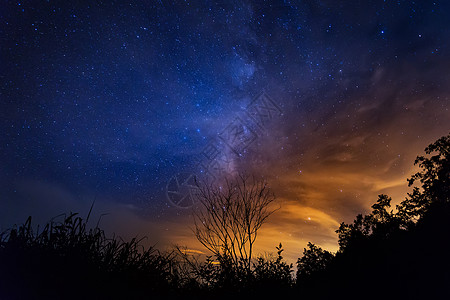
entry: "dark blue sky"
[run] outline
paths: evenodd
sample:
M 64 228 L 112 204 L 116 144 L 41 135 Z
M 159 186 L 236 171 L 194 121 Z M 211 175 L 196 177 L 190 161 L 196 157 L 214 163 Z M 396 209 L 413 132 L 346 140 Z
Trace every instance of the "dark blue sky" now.
M 265 91 L 283 112 L 241 157 L 232 157 L 234 168 L 260 173 L 272 179 L 280 195 L 286 202 L 304 205 L 314 187 L 305 183 L 319 174 L 324 181 L 362 172 L 370 181 L 406 179 L 414 157 L 428 144 L 449 131 L 449 76 L 450 4 L 445 1 L 222 1 L 162 1 L 0 1 L 0 190 L 2 213 L 11 221 L 23 211 L 40 214 L 46 211 L 48 191 L 56 188 L 74 199 L 88 198 L 129 205 L 139 214 L 158 219 L 170 214 L 171 208 L 165 197 L 166 183 L 175 173 L 198 171 L 199 153 L 237 117 L 246 113 L 246 108 L 261 91 Z M 351 189 L 337 209 L 326 200 L 307 205 L 339 219 L 365 208 L 372 201 Z M 371 197 L 381 190 L 373 187 L 366 189 Z M 335 176 L 323 176 L 323 170 L 330 170 Z M 333 198 L 334 190 L 320 198 Z

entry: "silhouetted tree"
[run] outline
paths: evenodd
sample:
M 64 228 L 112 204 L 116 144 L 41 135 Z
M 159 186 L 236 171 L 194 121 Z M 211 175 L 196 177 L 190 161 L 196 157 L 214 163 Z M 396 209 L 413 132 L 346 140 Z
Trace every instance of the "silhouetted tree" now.
M 380 194 L 376 203 L 372 205 L 372 212 L 367 215 L 358 214 L 352 224 L 341 223 L 339 229 L 335 231 L 338 233 L 338 243 L 340 247 L 339 251 L 342 252 L 348 247 L 350 243 L 375 235 L 382 237 L 386 237 L 400 229 L 403 221 L 395 214 L 391 208 L 391 204 L 392 199 L 386 195 Z
M 275 200 L 275 196 L 266 182 L 257 180 L 244 175 L 239 175 L 234 180 L 228 181 L 223 185 L 199 184 L 197 198 L 200 207 L 194 210 L 195 227 L 194 231 L 197 239 L 218 258 L 223 267 L 238 268 L 248 275 L 250 274 L 251 262 L 253 255 L 253 248 L 259 230 L 269 216 L 276 210 L 270 206 Z
M 399 215 L 407 224 L 411 225 L 425 214 L 431 205 L 446 206 L 450 201 L 450 134 L 442 137 L 425 149 L 425 153 L 429 155 L 434 154 L 430 157 L 418 156 L 413 164 L 418 165 L 421 170 L 413 175 L 408 181 L 409 186 L 413 186 L 419 180 L 421 187 L 414 187 L 412 193 L 408 193 L 408 197 L 397 207 L 399 211 Z
M 306 249 L 304 247 L 303 256 L 297 260 L 297 279 L 299 279 L 310 276 L 315 273 L 319 272 L 324 271 L 333 259 L 334 255 L 330 252 L 321 248 L 310 242 L 309 242 Z
M 428 156 L 418 156 L 415 162 L 421 169 L 408 180 L 409 186 L 419 182 L 421 186 L 415 186 L 407 198 L 396 207 L 397 211 L 391 209 L 391 198 L 385 195 L 379 195 L 378 201 L 372 207 L 372 212 L 367 215 L 358 215 L 352 224 L 341 223 L 338 231 L 340 249 L 327 271 L 329 280 L 328 291 L 342 290 L 351 290 L 361 294 L 371 289 L 371 297 L 376 298 L 388 294 L 393 297 L 408 298 L 437 298 L 442 299 L 450 297 L 450 291 L 445 287 L 450 277 L 450 259 L 448 252 L 450 245 L 450 135 L 439 139 L 424 150 Z M 382 277 L 384 282 L 392 282 L 392 285 L 380 285 L 375 289 L 371 288 Z

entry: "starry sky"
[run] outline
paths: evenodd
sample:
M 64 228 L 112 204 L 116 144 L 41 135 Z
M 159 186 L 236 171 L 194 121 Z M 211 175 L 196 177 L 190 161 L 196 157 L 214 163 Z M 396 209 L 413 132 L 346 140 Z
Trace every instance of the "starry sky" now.
M 449 132 L 450 51 L 450 3 L 446 1 L 168 1 L 2 1 L 0 8 L 0 229 L 5 229 L 31 215 L 38 224 L 64 212 L 76 211 L 85 216 L 95 200 L 94 214 L 108 231 L 127 237 L 147 235 L 147 242 L 162 248 L 177 242 L 201 251 L 189 228 L 192 222 L 189 209 L 175 207 L 171 183 L 189 174 L 206 173 L 212 161 L 228 174 L 241 171 L 262 176 L 271 184 L 281 207 L 262 228 L 257 246 L 260 252 L 271 251 L 282 241 L 288 259 L 294 262 L 309 240 L 333 252 L 337 249 L 336 229 L 341 221 L 351 222 L 356 214 L 367 212 L 379 193 L 392 195 L 394 204 L 402 200 L 408 190 L 406 178 L 412 175 L 414 158 L 430 143 Z M 227 131 L 238 123 L 244 125 L 238 149 L 228 143 Z M 254 118 L 255 106 L 266 118 L 262 127 Z

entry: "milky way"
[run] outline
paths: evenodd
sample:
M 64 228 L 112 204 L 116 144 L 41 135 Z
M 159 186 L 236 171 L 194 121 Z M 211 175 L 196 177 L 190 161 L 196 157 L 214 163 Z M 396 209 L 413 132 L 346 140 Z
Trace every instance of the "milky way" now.
M 242 170 L 264 176 L 272 185 L 283 207 L 265 228 L 261 249 L 270 249 L 285 241 L 293 258 L 310 239 L 333 250 L 336 246 L 334 231 L 340 221 L 350 221 L 355 214 L 366 210 L 381 192 L 390 193 L 400 201 L 407 189 L 406 178 L 411 174 L 414 157 L 422 152 L 424 147 L 450 130 L 449 100 L 450 34 L 449 2 L 442 1 L 225 1 L 221 5 L 210 1 L 162 1 L 138 2 L 100 1 L 3 1 L 0 10 L 0 130 L 0 216 L 2 229 L 32 213 L 42 222 L 66 210 L 86 211 L 95 199 L 99 213 L 110 212 L 111 230 L 155 236 L 155 240 L 190 239 L 189 233 L 178 228 L 187 222 L 187 211 L 178 209 L 166 199 L 168 184 L 175 174 L 203 172 L 209 162 L 203 155 L 215 141 L 220 141 L 221 167 L 229 172 Z M 263 92 L 277 109 L 267 126 L 245 127 L 249 143 L 238 151 L 226 144 L 223 133 L 237 118 L 244 123 L 251 119 L 251 104 Z

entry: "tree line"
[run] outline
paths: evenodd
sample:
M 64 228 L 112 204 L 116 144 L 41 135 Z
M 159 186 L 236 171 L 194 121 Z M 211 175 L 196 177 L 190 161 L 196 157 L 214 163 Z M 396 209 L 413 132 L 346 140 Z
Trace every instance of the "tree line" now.
M 279 244 L 273 257 L 254 257 L 254 245 L 260 228 L 277 209 L 275 195 L 267 183 L 245 175 L 241 175 L 220 185 L 198 184 L 197 200 L 198 206 L 193 212 L 195 221 L 194 235 L 211 254 L 205 258 L 191 256 L 184 247 L 176 247 L 171 251 L 161 252 L 152 247 L 145 249 L 138 238 L 127 242 L 118 237 L 107 237 L 100 226 L 88 227 L 89 213 L 86 219 L 72 213 L 51 221 L 42 228 L 33 228 L 30 216 L 21 226 L 14 226 L 0 234 L 0 299 L 173 299 L 183 297 L 209 298 L 252 297 L 268 298 L 281 297 L 297 298 L 312 297 L 318 299 L 341 298 L 432 298 L 441 299 L 450 298 L 450 267 L 450 134 L 437 140 L 426 148 L 424 156 L 418 156 L 414 163 L 420 170 L 407 180 L 412 189 L 407 198 L 394 208 L 388 195 L 379 195 L 369 214 L 356 216 L 352 224 L 341 223 L 337 231 L 339 250 L 334 254 L 310 242 L 297 262 L 297 271 L 283 259 L 283 245 Z

